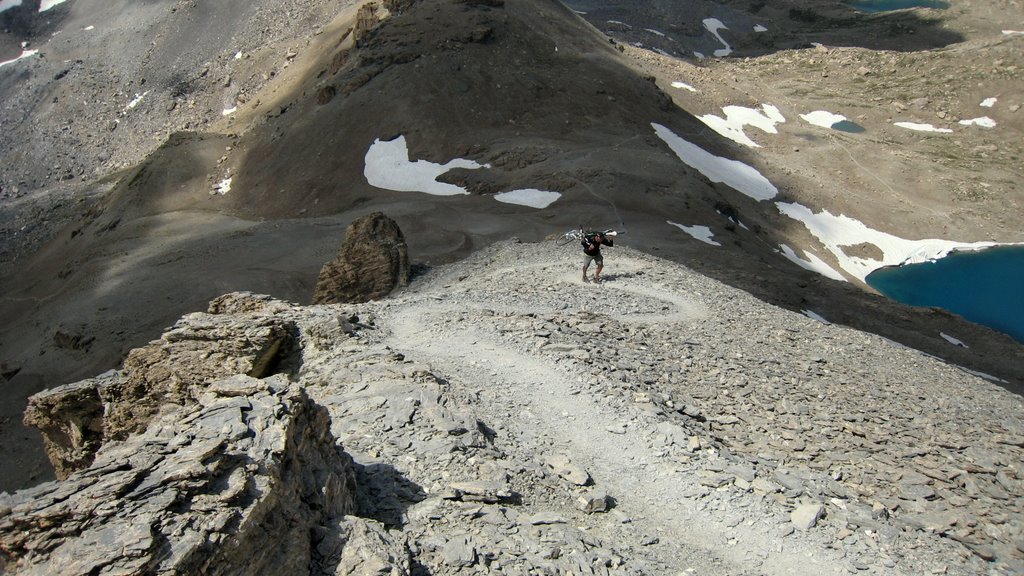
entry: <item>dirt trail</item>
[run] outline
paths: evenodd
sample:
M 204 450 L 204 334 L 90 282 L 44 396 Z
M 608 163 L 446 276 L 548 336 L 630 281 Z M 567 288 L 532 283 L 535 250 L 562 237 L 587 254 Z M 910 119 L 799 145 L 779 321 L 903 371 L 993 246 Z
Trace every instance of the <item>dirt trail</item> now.
M 606 282 L 599 286 L 583 285 L 577 276 L 575 252 L 564 248 L 521 268 L 492 269 L 489 274 L 451 275 L 419 284 L 418 292 L 395 300 L 383 310 L 388 346 L 414 360 L 426 362 L 477 399 L 476 413 L 497 432 L 501 448 L 524 460 L 542 462 L 548 455 L 563 454 L 590 473 L 595 485 L 613 497 L 617 504 L 602 528 L 610 541 L 638 540 L 660 573 L 742 574 L 846 573 L 834 551 L 798 534 L 781 543 L 778 514 L 757 497 L 711 491 L 700 485 L 699 464 L 672 458 L 652 440 L 657 434 L 658 418 L 637 404 L 616 406 L 578 370 L 545 352 L 518 349 L 493 320 L 493 316 L 530 317 L 561 311 L 599 309 L 635 326 L 672 324 L 681 327 L 707 317 L 709 310 L 694 297 L 660 285 L 650 262 L 616 254 Z M 598 334 L 590 351 L 573 351 L 569 354 L 597 354 L 615 334 Z

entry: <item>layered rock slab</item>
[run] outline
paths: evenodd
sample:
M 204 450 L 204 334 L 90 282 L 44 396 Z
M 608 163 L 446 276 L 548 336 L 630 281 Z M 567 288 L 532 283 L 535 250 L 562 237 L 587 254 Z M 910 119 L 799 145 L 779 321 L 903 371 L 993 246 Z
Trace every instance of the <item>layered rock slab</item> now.
M 393 575 L 406 573 L 402 559 L 376 550 L 399 550 L 383 530 L 359 518 L 343 518 L 354 508 L 355 474 L 353 463 L 331 434 L 329 413 L 281 375 L 264 380 L 238 375 L 212 384 L 193 405 L 167 410 L 144 431 L 123 441 L 108 442 L 97 454 L 91 466 L 61 482 L 53 482 L 12 495 L 0 494 L 0 552 L 4 571 L 14 574 L 189 573 L 333 573 L 344 553 L 377 570 L 394 564 Z M 344 547 L 344 539 L 354 537 L 376 548 Z
M 104 441 L 124 439 L 133 433 L 142 431 L 165 403 L 180 405 L 192 404 L 210 382 L 238 373 L 261 378 L 272 372 L 292 340 L 297 327 L 293 321 L 274 316 L 272 304 L 250 294 L 238 294 L 219 298 L 210 304 L 210 313 L 194 313 L 183 317 L 159 339 L 129 353 L 122 370 L 109 372 L 99 377 L 47 390 L 30 397 L 24 420 L 25 424 L 39 429 L 43 434 L 48 456 L 60 480 L 90 464 L 93 456 Z

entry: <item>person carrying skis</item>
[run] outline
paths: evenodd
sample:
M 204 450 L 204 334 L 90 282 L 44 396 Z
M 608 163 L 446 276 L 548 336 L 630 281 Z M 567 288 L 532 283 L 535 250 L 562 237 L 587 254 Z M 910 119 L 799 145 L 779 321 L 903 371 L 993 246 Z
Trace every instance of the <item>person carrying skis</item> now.
M 596 269 L 592 280 L 596 283 L 601 282 L 600 277 L 603 267 L 603 258 L 600 250 L 602 245 L 612 247 L 613 243 L 612 239 L 604 233 L 591 231 L 586 233 L 581 241 L 584 253 L 584 258 L 582 272 L 582 278 L 584 283 L 589 282 L 587 274 L 588 268 L 592 261 L 596 263 Z

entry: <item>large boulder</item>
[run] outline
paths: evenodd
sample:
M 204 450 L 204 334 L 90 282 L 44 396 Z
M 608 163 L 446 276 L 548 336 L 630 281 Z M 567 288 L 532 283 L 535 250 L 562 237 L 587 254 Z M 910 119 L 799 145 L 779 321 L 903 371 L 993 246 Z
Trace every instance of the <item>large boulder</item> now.
M 407 246 L 403 235 L 396 222 L 380 212 L 374 212 L 355 221 L 348 227 L 341 247 L 335 259 L 324 266 L 320 273 L 313 297 L 314 304 L 356 303 L 379 299 L 389 294 L 396 288 L 409 285 L 410 269 Z

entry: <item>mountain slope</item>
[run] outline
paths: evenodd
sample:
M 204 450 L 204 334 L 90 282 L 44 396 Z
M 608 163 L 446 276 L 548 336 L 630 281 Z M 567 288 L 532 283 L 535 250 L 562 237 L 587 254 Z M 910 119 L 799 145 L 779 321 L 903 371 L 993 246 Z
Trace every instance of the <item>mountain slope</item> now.
M 205 564 L 209 557 L 320 566 L 331 553 L 363 551 L 396 574 L 524 573 L 643 574 L 965 574 L 1019 572 L 1024 485 L 1016 468 L 1022 456 L 1021 398 L 953 367 L 878 337 L 782 310 L 682 266 L 626 248 L 608 248 L 606 282 L 592 287 L 578 284 L 576 248 L 507 240 L 426 273 L 389 299 L 357 305 L 300 306 L 246 293 L 219 298 L 206 313 L 189 314 L 139 356 L 154 360 L 79 386 L 118 386 L 117 382 L 152 380 L 151 394 L 166 401 L 144 434 L 106 443 L 90 470 L 0 500 L 0 526 L 0 550 L 24 566 Z M 276 374 L 260 379 L 231 373 L 227 366 L 250 366 L 255 347 L 236 344 L 272 326 L 292 325 Z M 335 537 L 341 513 L 347 521 L 387 526 L 386 553 L 371 554 L 360 540 Z M 161 375 L 170 372 L 182 397 L 163 396 Z M 305 440 L 281 442 L 282 429 Z M 236 564 L 222 560 L 216 568 L 229 572 Z M 46 534 L 49 547 L 29 546 Z M 215 520 L 234 517 L 243 520 L 226 526 Z M 145 525 L 143 532 L 110 528 Z M 285 410 L 267 392 L 291 403 Z
M 536 0 L 363 4 L 307 0 L 279 4 L 155 2 L 103 13 L 99 2 L 72 0 L 45 17 L 67 28 L 42 45 L 45 58 L 24 60 L 0 69 L 4 91 L 55 133 L 77 135 L 70 148 L 81 151 L 70 180 L 44 187 L 51 166 L 29 159 L 62 148 L 60 139 L 9 141 L 13 179 L 27 182 L 3 208 L 5 248 L 0 359 L 4 364 L 5 433 L 27 434 L 16 424 L 28 393 L 104 370 L 180 315 L 227 291 L 252 290 L 308 302 L 319 266 L 333 255 L 343 229 L 353 218 L 382 209 L 399 222 L 410 244 L 410 255 L 422 269 L 464 257 L 482 246 L 514 236 L 534 240 L 581 225 L 626 228 L 628 245 L 684 263 L 777 305 L 872 331 L 998 378 L 1011 388 L 1024 383 L 1024 350 L 1010 339 L 938 311 L 912 310 L 799 267 L 780 254 L 782 244 L 830 258 L 800 223 L 681 162 L 651 124 L 658 124 L 720 158 L 737 159 L 759 170 L 779 188 L 779 201 L 803 202 L 817 211 L 844 209 L 890 233 L 888 205 L 930 203 L 915 196 L 889 198 L 884 188 L 849 196 L 845 145 L 878 162 L 909 141 L 886 133 L 865 144 L 831 136 L 832 149 L 815 146 L 825 138 L 795 120 L 823 95 L 795 93 L 821 78 L 817 60 L 848 67 L 842 51 L 805 51 L 767 55 L 764 77 L 749 63 L 672 61 L 614 43 L 559 3 Z M 377 142 L 394 142 L 401 135 L 408 147 L 407 164 L 472 161 L 490 168 L 447 170 L 439 179 L 465 187 L 470 194 L 447 197 L 385 189 L 366 180 L 367 153 Z M 765 86 L 772 73 L 793 69 L 779 140 L 754 151 L 730 141 L 693 117 L 735 102 L 758 106 L 782 88 Z M 1012 219 L 990 226 L 999 199 L 988 199 L 959 230 L 1002 241 L 1020 240 Z M 534 188 L 562 194 L 546 209 L 496 202 L 495 193 Z M 940 223 L 907 208 L 897 212 L 916 237 L 940 236 Z M 885 165 L 886 175 L 922 174 L 932 159 L 923 154 Z M 712 227 L 721 247 L 711 247 L 667 223 Z M 98 39 L 83 34 L 104 13 L 115 23 Z M 109 92 L 98 112 L 71 97 Z M 670 85 L 681 76 L 702 86 L 692 97 Z M 12 447 L 5 457 L 34 459 L 42 476 L 39 452 Z M 953 333 L 971 348 L 952 347 L 939 333 Z M 1010 39 L 991 48 L 1013 54 L 1020 42 Z M 1015 214 L 1021 206 L 1006 202 L 1006 213 Z M 5 487 L 31 482 L 23 476 Z

